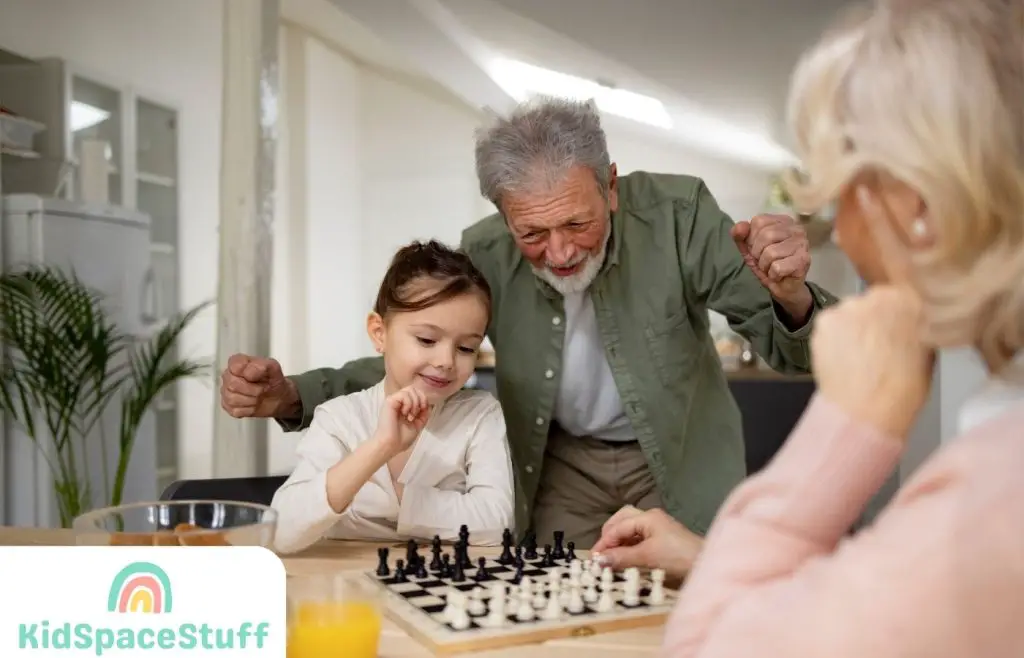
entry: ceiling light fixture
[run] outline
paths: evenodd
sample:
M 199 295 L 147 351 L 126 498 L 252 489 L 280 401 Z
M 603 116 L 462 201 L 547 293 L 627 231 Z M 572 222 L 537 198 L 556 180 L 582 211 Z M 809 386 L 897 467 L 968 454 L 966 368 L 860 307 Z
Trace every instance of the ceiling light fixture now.
M 111 113 L 107 111 L 80 101 L 72 101 L 70 109 L 70 128 L 73 133 L 96 125 L 106 120 L 110 117 Z
M 652 97 L 600 84 L 594 81 L 505 58 L 496 58 L 490 65 L 489 74 L 502 89 L 519 102 L 526 100 L 532 93 L 579 100 L 593 99 L 602 111 L 641 123 L 668 130 L 673 127 L 673 122 L 662 102 Z

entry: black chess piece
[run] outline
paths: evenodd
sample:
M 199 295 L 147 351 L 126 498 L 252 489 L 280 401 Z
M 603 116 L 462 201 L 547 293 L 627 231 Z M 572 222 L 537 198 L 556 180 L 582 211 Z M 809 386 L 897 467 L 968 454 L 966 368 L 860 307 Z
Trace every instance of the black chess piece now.
M 416 542 L 413 538 L 407 541 L 406 563 L 410 571 L 417 568 L 420 558 L 418 554 L 418 547 Z
M 552 552 L 552 548 L 550 544 L 546 544 L 544 547 L 544 552 L 542 564 L 543 566 L 548 567 L 554 566 L 555 562 L 554 557 Z
M 514 558 L 512 552 L 513 538 L 510 529 L 506 528 L 503 533 L 503 537 L 502 542 L 503 550 L 498 560 L 499 563 L 504 565 L 511 564 Z
M 464 524 L 460 526 L 459 537 L 463 544 L 463 545 L 468 546 L 469 544 L 469 531 L 467 525 Z
M 559 561 L 565 557 L 565 553 L 563 545 L 565 531 L 554 531 L 553 535 L 554 537 L 554 544 L 552 554 L 552 558 Z
M 533 560 L 538 559 L 536 533 L 530 532 L 526 539 L 524 547 L 524 558 L 527 560 Z
M 439 571 L 442 566 L 441 556 L 442 548 L 439 536 L 435 535 L 432 542 L 432 559 L 429 567 L 431 571 Z
M 388 560 L 389 548 L 383 547 L 378 549 L 379 564 L 376 571 L 376 575 L 382 577 L 386 577 L 390 575 L 390 570 L 388 564 Z
M 472 567 L 472 561 L 469 555 L 468 546 L 469 548 L 468 542 L 464 541 L 460 541 L 458 545 L 459 546 L 458 553 L 459 562 L 464 569 Z
M 572 540 L 567 543 L 567 551 L 565 556 L 566 562 L 571 562 L 577 559 L 575 552 L 575 544 Z
M 524 565 L 520 563 L 517 567 L 511 582 L 516 585 L 520 584 L 524 574 Z
M 462 565 L 459 561 L 456 561 L 453 567 L 453 572 L 451 578 L 452 582 L 463 582 L 465 579 L 464 569 Z
M 442 557 L 442 564 L 440 572 L 440 578 L 450 578 L 452 574 L 452 568 L 449 554 L 445 553 Z
M 402 583 L 407 582 L 407 578 L 405 572 L 405 567 L 404 560 L 398 559 L 396 563 L 394 574 L 394 581 L 397 583 Z
M 421 557 L 418 561 L 415 574 L 418 579 L 424 579 L 428 578 L 428 573 L 427 569 L 426 560 Z
M 486 561 L 486 557 L 478 557 L 478 568 L 473 578 L 477 581 L 483 581 L 487 579 Z

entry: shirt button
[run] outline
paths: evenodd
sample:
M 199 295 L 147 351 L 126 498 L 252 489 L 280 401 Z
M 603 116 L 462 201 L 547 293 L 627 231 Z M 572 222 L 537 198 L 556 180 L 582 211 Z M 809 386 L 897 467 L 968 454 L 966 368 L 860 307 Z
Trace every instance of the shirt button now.
M 533 467 L 528 465 L 528 466 L 525 467 L 525 471 L 529 474 L 533 473 Z
M 561 317 L 556 316 L 552 318 L 552 324 L 556 326 L 560 325 L 561 321 Z
M 548 380 L 549 379 L 553 378 L 554 375 L 553 370 L 549 369 L 545 371 L 545 376 Z
M 544 424 L 544 419 L 541 417 L 537 417 L 535 423 L 539 426 Z

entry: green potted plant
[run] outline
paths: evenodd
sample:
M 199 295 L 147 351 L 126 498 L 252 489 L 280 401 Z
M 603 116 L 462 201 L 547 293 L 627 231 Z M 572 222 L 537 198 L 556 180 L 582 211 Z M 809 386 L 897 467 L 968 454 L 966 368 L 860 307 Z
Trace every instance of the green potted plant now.
M 46 458 L 52 475 L 61 526 L 69 528 L 74 518 L 90 509 L 94 500 L 86 450 L 102 450 L 104 500 L 107 505 L 121 505 L 132 450 L 145 413 L 162 392 L 180 380 L 204 373 L 208 366 L 193 360 L 176 358 L 173 347 L 183 331 L 208 304 L 202 304 L 168 320 L 153 336 L 142 339 L 127 333 L 110 319 L 103 296 L 82 283 L 76 276 L 50 267 L 34 267 L 0 274 L 0 344 L 5 348 L 0 373 L 0 408 L 22 427 Z M 109 473 L 106 437 L 95 435 L 103 430 L 101 419 L 111 404 L 120 408 L 113 478 Z

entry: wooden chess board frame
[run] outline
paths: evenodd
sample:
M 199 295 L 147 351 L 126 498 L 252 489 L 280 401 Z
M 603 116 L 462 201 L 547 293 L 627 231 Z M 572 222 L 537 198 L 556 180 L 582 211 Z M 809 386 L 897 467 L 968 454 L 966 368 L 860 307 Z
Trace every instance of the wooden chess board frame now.
M 524 622 L 509 622 L 498 628 L 485 627 L 455 630 L 445 626 L 381 580 L 374 571 L 365 571 L 360 574 L 383 595 L 383 608 L 388 618 L 436 655 L 447 655 L 496 649 L 539 643 L 549 640 L 576 637 L 588 637 L 596 634 L 661 625 L 665 623 L 677 600 L 678 592 L 665 586 L 665 601 L 659 605 L 648 604 L 638 608 L 623 608 L 619 603 L 620 597 L 616 597 L 616 608 L 608 612 L 590 612 L 573 615 L 566 613 L 560 620 L 546 620 L 540 617 L 542 610 L 535 611 L 539 618 Z M 651 584 L 648 574 L 642 572 L 640 582 L 641 588 L 649 588 Z M 547 575 L 533 577 L 534 582 L 547 585 Z M 479 585 L 487 591 L 494 581 L 487 581 Z M 472 578 L 468 577 L 462 585 L 473 584 Z M 493 558 L 488 558 L 488 564 L 497 564 Z M 621 589 L 621 581 L 617 581 L 617 589 Z M 535 569 L 547 569 L 531 565 Z

